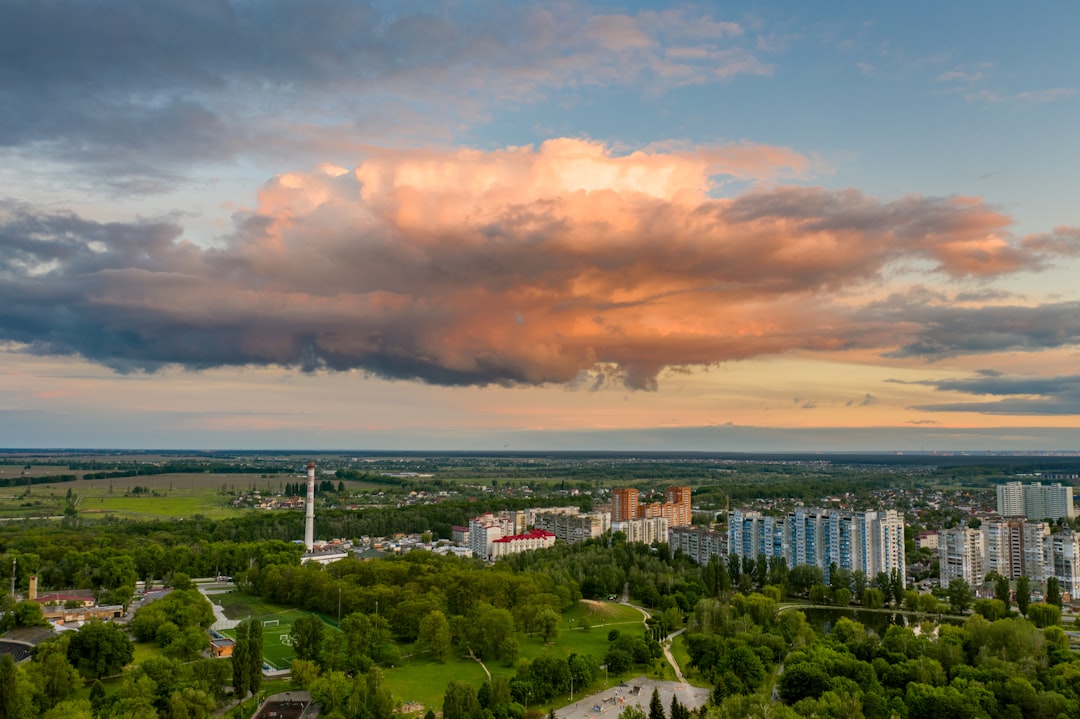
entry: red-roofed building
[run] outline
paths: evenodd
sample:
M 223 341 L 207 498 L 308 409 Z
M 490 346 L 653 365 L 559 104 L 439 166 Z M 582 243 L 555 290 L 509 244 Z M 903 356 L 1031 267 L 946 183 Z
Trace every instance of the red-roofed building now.
M 498 559 L 499 557 L 526 551 L 550 547 L 555 543 L 556 537 L 554 533 L 544 530 L 535 529 L 527 533 L 507 536 L 496 539 L 492 542 L 492 559 Z

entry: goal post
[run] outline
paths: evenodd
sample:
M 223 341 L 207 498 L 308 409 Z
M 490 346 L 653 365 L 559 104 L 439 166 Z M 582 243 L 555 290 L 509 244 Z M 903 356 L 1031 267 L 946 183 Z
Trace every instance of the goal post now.
M 262 623 L 263 628 L 276 627 L 280 626 L 280 620 L 276 619 L 270 620 L 264 620 Z

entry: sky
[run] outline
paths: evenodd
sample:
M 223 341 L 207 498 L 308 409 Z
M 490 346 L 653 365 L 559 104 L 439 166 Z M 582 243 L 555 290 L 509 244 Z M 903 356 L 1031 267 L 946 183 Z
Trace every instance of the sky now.
M 0 0 L 0 352 L 0 447 L 807 451 L 1080 450 L 1080 174 L 1080 54 L 1074 41 L 1080 7 L 1073 2 L 744 3 L 295 1 Z

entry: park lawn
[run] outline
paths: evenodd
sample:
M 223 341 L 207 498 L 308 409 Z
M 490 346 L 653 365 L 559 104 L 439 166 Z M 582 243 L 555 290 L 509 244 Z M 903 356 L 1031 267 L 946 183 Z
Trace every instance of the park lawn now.
M 545 643 L 537 635 L 527 635 L 521 638 L 519 658 L 533 660 L 545 654 L 567 658 L 572 654 L 593 655 L 600 664 L 609 649 L 608 634 L 613 629 L 637 635 L 644 632 L 641 613 L 633 607 L 605 602 L 598 605 L 577 605 L 563 615 L 560 631 L 553 642 Z M 467 657 L 456 657 L 442 663 L 424 654 L 413 654 L 404 666 L 382 668 L 387 685 L 397 702 L 418 702 L 438 710 L 441 706 L 446 687 L 452 680 L 463 680 L 477 687 L 487 678 L 479 663 Z M 593 692 L 616 685 L 624 679 L 643 674 L 638 667 L 622 675 L 601 675 L 586 691 Z M 515 668 L 500 660 L 484 661 L 493 678 L 504 677 L 510 680 L 516 673 Z M 588 631 L 577 628 L 582 617 L 588 617 L 593 624 Z M 561 707 L 566 701 L 554 697 L 551 706 Z M 547 710 L 549 705 L 529 707 Z M 409 654 L 410 647 L 402 647 L 403 653 Z M 668 666 L 667 672 L 674 679 L 674 672 Z
M 688 651 L 687 644 L 686 634 L 684 633 L 676 637 L 671 646 L 671 652 L 673 657 L 678 664 L 687 682 L 694 686 L 703 687 L 711 687 L 711 684 L 704 679 L 698 669 L 691 666 L 691 659 Z
M 486 675 L 478 663 L 468 658 L 453 658 L 444 663 L 425 655 L 414 655 L 404 666 L 380 667 L 387 687 L 393 696 L 396 703 L 418 702 L 437 711 L 441 710 L 444 694 L 448 683 L 457 680 L 464 681 L 478 688 L 486 679 Z M 504 668 L 502 662 L 493 662 L 486 664 L 494 676 L 513 676 L 513 668 L 506 668 L 505 674 L 496 670 Z
M 561 629 L 577 629 L 581 624 L 582 619 L 587 619 L 593 629 L 624 628 L 620 626 L 635 623 L 643 626 L 643 617 L 640 611 L 631 606 L 609 601 L 582 600 L 562 615 Z

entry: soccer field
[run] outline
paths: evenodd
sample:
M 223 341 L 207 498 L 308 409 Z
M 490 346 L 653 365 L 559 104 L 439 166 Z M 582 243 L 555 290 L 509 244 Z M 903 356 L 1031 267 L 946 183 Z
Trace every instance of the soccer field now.
M 264 663 L 275 670 L 287 669 L 295 655 L 292 648 L 291 633 L 291 625 L 300 618 L 309 614 L 299 610 L 287 610 L 285 611 L 256 617 L 262 626 L 263 650 Z M 235 640 L 237 635 L 235 629 L 229 629 L 219 632 L 223 635 Z M 333 631 L 332 627 L 326 624 L 328 631 Z

